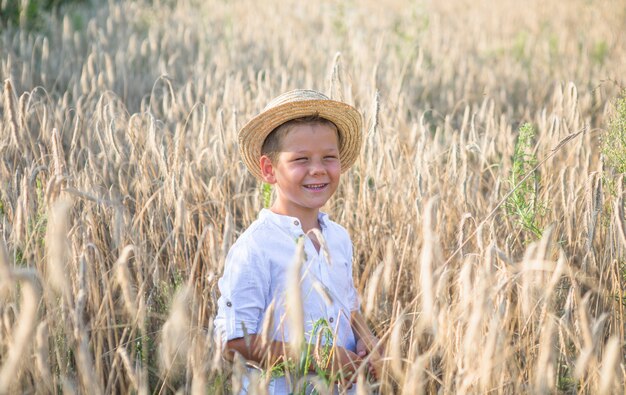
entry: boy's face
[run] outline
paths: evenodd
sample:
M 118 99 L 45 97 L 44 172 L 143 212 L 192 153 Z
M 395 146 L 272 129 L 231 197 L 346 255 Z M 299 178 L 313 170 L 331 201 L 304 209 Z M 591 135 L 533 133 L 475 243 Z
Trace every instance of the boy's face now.
M 275 185 L 277 193 L 277 198 L 272 208 L 276 213 L 299 217 L 303 215 L 317 213 L 319 208 L 323 206 L 337 189 L 341 172 L 337 132 L 329 126 L 318 124 L 301 124 L 293 127 L 281 140 L 281 151 L 278 156 L 278 160 L 274 163 L 266 156 L 261 157 L 261 171 L 266 182 Z

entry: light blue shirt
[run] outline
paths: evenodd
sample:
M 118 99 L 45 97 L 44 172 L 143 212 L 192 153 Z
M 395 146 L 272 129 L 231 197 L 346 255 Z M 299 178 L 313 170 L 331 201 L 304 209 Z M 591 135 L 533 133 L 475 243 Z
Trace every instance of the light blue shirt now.
M 297 218 L 276 214 L 264 208 L 259 216 L 232 246 L 227 256 L 223 275 L 218 282 L 221 295 L 218 301 L 218 312 L 214 323 L 223 345 L 228 340 L 244 337 L 244 329 L 249 334 L 261 333 L 269 304 L 274 302 L 274 310 L 270 333 L 275 341 L 289 342 L 289 332 L 285 304 L 289 267 L 293 264 L 297 239 L 305 235 Z M 304 250 L 306 260 L 302 267 L 301 290 L 304 319 L 305 338 L 309 340 L 315 322 L 325 318 L 335 335 L 333 343 L 355 352 L 355 337 L 350 324 L 350 313 L 361 308 L 352 277 L 352 243 L 346 230 L 328 218 L 326 214 L 320 213 L 318 217 L 323 237 L 327 245 L 330 259 L 329 263 L 322 249 L 318 252 L 309 238 L 305 236 Z M 284 378 L 273 379 L 269 389 L 277 394 L 290 392 Z M 329 298 L 323 296 L 319 288 L 324 289 Z

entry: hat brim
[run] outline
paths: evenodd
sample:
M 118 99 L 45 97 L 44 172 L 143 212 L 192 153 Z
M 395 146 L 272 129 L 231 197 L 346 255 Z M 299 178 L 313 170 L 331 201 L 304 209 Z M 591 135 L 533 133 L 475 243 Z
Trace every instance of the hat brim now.
M 286 103 L 267 109 L 252 119 L 239 131 L 238 138 L 239 149 L 243 162 L 251 173 L 259 180 L 263 179 L 260 167 L 261 148 L 266 138 L 275 128 L 286 122 L 294 119 L 313 115 L 317 115 L 334 123 L 337 127 L 340 141 L 339 152 L 339 157 L 341 165 L 341 171 L 344 172 L 352 166 L 358 157 L 362 143 L 362 117 L 358 110 L 346 103 L 330 100 L 300 100 Z

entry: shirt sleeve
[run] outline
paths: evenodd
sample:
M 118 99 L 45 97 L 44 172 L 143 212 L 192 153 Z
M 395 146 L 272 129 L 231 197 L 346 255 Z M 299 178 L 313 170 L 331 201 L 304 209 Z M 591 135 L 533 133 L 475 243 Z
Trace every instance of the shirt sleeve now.
M 215 321 L 215 327 L 224 345 L 229 340 L 243 337 L 247 334 L 253 334 L 258 333 L 258 328 L 262 319 L 269 296 L 270 280 L 269 263 L 253 245 L 243 242 L 234 244 L 226 258 L 224 273 L 218 284 L 221 294 L 218 300 L 218 311 Z

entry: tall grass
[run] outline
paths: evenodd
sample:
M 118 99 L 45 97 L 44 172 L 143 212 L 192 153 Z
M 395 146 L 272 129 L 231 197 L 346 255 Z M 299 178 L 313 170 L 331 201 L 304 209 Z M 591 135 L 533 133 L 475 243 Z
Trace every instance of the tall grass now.
M 263 388 L 263 376 L 248 372 L 242 362 L 225 363 L 212 332 L 220 276 L 228 248 L 265 203 L 267 193 L 237 160 L 236 131 L 274 96 L 295 87 L 316 88 L 358 106 L 366 119 L 363 153 L 325 210 L 353 236 L 355 280 L 369 323 L 385 344 L 384 378 L 361 388 L 389 393 L 549 393 L 553 392 L 614 393 L 625 386 L 624 358 L 626 283 L 623 181 L 601 161 L 599 143 L 612 115 L 610 104 L 623 88 L 625 9 L 616 2 L 528 2 L 522 10 L 514 1 L 380 2 L 232 2 L 190 0 L 179 2 L 112 1 L 98 8 L 74 8 L 62 17 L 51 16 L 41 33 L 7 29 L 0 32 L 0 79 L 4 81 L 0 104 L 0 393 L 228 392 L 238 389 L 243 374 Z M 526 121 L 535 127 L 532 153 L 537 160 L 538 198 L 546 209 L 535 225 L 543 231 L 531 243 L 505 207 L 519 126 Z

